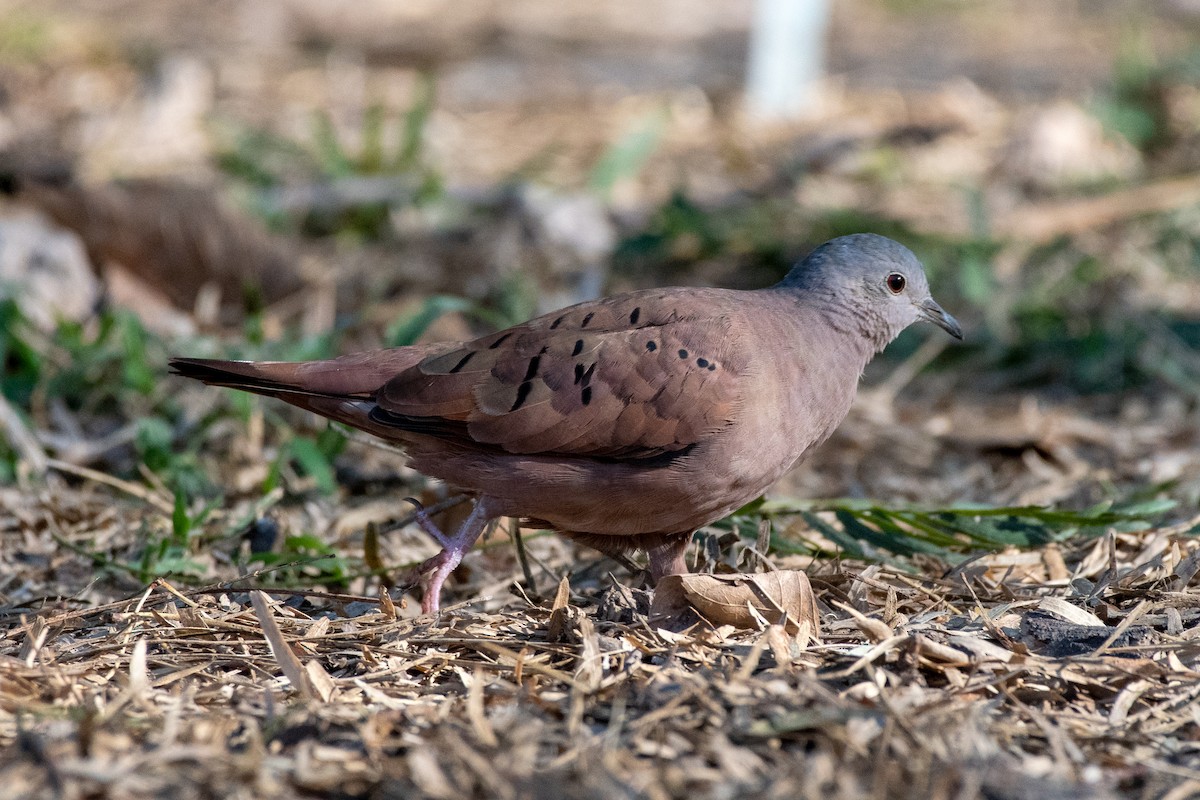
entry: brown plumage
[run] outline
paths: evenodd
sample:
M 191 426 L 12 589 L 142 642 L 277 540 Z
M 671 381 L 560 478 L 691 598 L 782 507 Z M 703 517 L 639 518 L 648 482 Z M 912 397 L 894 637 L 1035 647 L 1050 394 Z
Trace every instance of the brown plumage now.
M 431 571 L 423 608 L 436 611 L 441 584 L 490 520 L 502 515 L 528 518 L 609 553 L 647 547 L 654 577 L 684 571 L 683 553 L 692 533 L 760 495 L 811 448 L 827 438 L 849 409 L 860 373 L 873 355 L 910 323 L 924 317 L 961 337 L 957 323 L 930 299 L 921 265 L 907 249 L 880 236 L 857 235 L 826 242 L 773 288 L 754 291 L 679 288 L 641 291 L 574 306 L 469 342 L 395 348 L 306 363 L 229 362 L 178 358 L 170 362 L 178 374 L 274 397 L 405 446 L 412 466 L 476 495 L 476 508 L 459 533 L 448 537 L 422 521 L 445 549 L 424 566 Z

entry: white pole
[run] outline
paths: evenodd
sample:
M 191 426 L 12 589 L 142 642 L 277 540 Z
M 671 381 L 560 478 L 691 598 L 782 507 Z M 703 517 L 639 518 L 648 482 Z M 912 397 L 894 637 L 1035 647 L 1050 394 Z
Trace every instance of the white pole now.
M 830 12 L 830 0 L 757 0 L 748 58 L 746 94 L 748 109 L 752 115 L 767 119 L 795 118 L 811 111 L 818 83 L 823 71 L 824 43 Z

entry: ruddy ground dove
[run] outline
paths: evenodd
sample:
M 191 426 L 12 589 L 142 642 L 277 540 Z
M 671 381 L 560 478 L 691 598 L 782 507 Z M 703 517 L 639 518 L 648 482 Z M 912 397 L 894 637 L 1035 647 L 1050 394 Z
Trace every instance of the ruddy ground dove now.
M 524 518 L 608 553 L 647 548 L 652 578 L 685 572 L 684 554 L 693 532 L 759 496 L 815 446 L 824 441 L 848 413 L 860 376 L 870 359 L 910 324 L 924 318 L 961 339 L 960 325 L 932 299 L 921 264 L 907 248 L 882 236 L 860 233 L 823 243 L 773 287 L 751 291 L 698 288 L 651 289 L 583 303 L 474 340 L 376 350 L 318 362 L 243 362 L 177 358 L 170 361 L 177 374 L 274 397 L 405 446 L 411 466 L 474 495 L 474 510 L 455 534 L 443 534 L 425 517 L 420 522 L 444 549 L 420 567 L 426 578 L 423 611 L 437 611 L 443 583 L 491 520 L 505 515 Z

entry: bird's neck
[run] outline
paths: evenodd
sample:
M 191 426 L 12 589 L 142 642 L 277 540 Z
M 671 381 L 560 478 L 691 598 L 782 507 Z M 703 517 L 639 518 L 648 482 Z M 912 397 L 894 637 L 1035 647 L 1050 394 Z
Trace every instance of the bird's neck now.
M 814 380 L 831 390 L 836 382 L 839 397 L 845 389 L 851 393 L 869 361 L 890 340 L 871 334 L 880 327 L 876 322 L 847 313 L 845 306 L 832 299 L 815 296 L 809 292 L 800 293 L 769 289 L 762 291 L 762 314 L 747 320 L 764 342 L 772 343 L 769 350 L 777 368 L 783 371 L 800 371 L 795 377 L 802 383 L 811 384 Z
M 784 293 L 795 304 L 798 317 L 808 319 L 818 327 L 829 331 L 834 345 L 841 353 L 842 358 L 849 356 L 860 363 L 860 372 L 876 353 L 880 353 L 896 336 L 885 318 L 874 309 L 850 307 L 832 294 L 809 288 L 799 291 L 793 291 Z
M 800 302 L 794 294 L 780 292 L 766 299 L 759 320 L 751 323 L 762 343 L 763 373 L 775 376 L 762 391 L 778 393 L 768 399 L 784 412 L 771 422 L 778 428 L 781 440 L 789 442 L 797 457 L 826 439 L 847 414 L 853 401 L 861 374 L 876 351 L 876 343 L 861 333 L 859 325 L 836 308 L 822 303 Z

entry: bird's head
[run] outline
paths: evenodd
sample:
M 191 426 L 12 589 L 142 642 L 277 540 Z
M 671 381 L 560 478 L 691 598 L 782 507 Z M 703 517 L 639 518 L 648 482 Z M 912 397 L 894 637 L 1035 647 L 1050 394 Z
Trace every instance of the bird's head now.
M 922 264 L 909 249 L 891 239 L 873 234 L 854 234 L 833 239 L 821 245 L 791 270 L 781 285 L 801 289 L 801 295 L 845 317 L 846 327 L 851 330 L 858 329 L 880 349 L 912 323 L 922 320 L 931 322 L 960 340 L 963 336 L 960 324 L 932 298 Z

